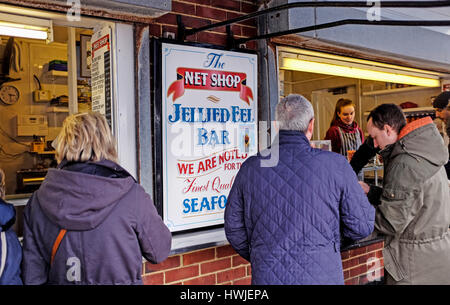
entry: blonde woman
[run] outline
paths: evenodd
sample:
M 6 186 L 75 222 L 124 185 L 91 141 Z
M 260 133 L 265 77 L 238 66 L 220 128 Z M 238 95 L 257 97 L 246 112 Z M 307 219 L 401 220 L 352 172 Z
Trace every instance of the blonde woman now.
M 142 256 L 153 263 L 159 263 L 167 258 L 171 245 L 171 234 L 158 214 L 150 197 L 126 170 L 117 164 L 117 155 L 115 141 L 105 118 L 97 113 L 83 113 L 66 117 L 55 145 L 58 165 L 57 169 L 50 169 L 43 183 L 30 199 L 24 211 L 24 257 L 22 267 L 24 284 L 142 284 Z
M 13 231 L 12 226 L 15 221 L 15 211 L 14 206 L 5 202 L 5 175 L 2 169 L 0 169 L 0 285 L 21 285 L 22 281 L 20 275 L 20 266 L 22 258 L 22 248 L 15 232 Z

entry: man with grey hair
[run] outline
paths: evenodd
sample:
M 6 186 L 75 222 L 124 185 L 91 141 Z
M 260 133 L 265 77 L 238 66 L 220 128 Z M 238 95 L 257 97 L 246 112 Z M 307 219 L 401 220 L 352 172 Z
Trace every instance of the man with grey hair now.
M 310 144 L 314 125 L 314 113 L 311 103 L 301 95 L 292 94 L 280 101 L 275 109 L 280 131 L 270 150 L 271 154 L 278 153 L 278 163 L 271 167 L 261 165 L 265 159 L 270 158 L 270 153 L 262 152 L 247 159 L 240 168 L 228 197 L 225 212 L 225 233 L 230 244 L 242 257 L 251 262 L 252 274 L 252 284 L 344 284 L 340 247 L 340 234 L 352 240 L 358 240 L 366 237 L 373 231 L 375 212 L 358 183 L 357 177 L 345 157 L 336 153 L 313 148 Z

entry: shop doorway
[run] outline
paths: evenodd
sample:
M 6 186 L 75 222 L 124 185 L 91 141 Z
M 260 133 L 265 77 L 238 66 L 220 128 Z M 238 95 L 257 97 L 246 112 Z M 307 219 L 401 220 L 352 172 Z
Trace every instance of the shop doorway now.
M 330 123 L 334 114 L 334 111 L 337 100 L 342 98 L 346 99 L 350 99 L 356 103 L 357 99 L 356 88 L 355 86 L 347 86 L 343 87 L 333 88 L 317 90 L 311 92 L 311 102 L 313 106 L 315 115 L 315 123 L 314 127 L 313 140 L 319 140 L 324 139 L 327 131 L 330 127 Z M 355 112 L 358 113 L 358 109 L 355 109 Z

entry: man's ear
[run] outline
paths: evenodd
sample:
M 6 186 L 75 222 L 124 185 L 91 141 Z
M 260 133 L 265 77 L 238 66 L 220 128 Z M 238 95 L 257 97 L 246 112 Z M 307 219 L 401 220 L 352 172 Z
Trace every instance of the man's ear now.
M 314 128 L 314 126 L 315 118 L 312 118 L 309 123 L 308 126 L 307 130 L 305 134 L 305 136 L 309 139 L 307 140 L 311 140 L 313 134 Z

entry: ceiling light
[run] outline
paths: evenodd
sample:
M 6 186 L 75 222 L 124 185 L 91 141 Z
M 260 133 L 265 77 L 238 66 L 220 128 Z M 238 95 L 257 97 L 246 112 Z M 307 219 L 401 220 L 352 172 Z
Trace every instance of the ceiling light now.
M 44 19 L 27 17 L 15 15 L 10 14 L 0 13 L 0 35 L 36 39 L 46 40 L 48 43 L 53 41 L 52 21 Z
M 422 77 L 402 74 L 401 71 L 387 72 L 348 66 L 339 65 L 319 62 L 310 61 L 292 58 L 282 58 L 280 69 L 291 70 L 315 73 L 360 79 L 373 80 L 385 82 L 398 83 L 429 87 L 440 87 L 440 82 L 438 76 Z

